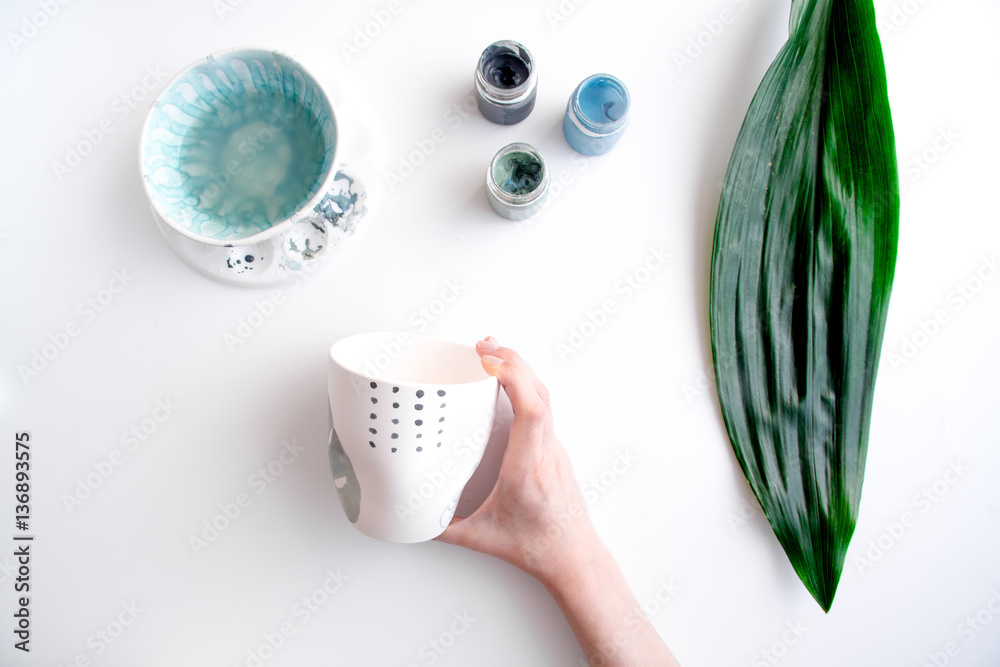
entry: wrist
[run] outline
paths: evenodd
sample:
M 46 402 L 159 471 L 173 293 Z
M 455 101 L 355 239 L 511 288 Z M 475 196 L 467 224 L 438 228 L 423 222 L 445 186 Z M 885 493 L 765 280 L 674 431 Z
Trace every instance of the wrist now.
M 613 558 L 587 517 L 580 517 L 581 524 L 571 532 L 567 530 L 557 537 L 552 530 L 546 543 L 542 543 L 543 549 L 533 550 L 531 566 L 524 569 L 546 587 L 554 597 L 559 598 L 583 586 L 590 587 L 598 583 L 602 574 L 610 568 L 617 571 L 617 565 Z
M 665 647 L 636 600 L 622 572 L 608 549 L 598 539 L 596 545 L 585 554 L 578 554 L 573 565 L 542 581 L 549 593 L 565 615 L 590 664 L 620 667 L 646 665 L 675 665 Z

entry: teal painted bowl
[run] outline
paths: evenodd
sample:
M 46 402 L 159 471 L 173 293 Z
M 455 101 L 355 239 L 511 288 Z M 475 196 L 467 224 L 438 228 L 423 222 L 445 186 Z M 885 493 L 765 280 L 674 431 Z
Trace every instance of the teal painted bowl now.
M 179 233 L 198 241 L 219 246 L 255 243 L 280 233 L 300 218 L 309 215 L 331 187 L 336 171 L 337 126 L 333 106 L 322 85 L 301 64 L 284 54 L 261 48 L 236 48 L 215 53 L 189 66 L 172 80 L 152 106 L 144 125 L 140 142 L 140 168 L 146 192 L 157 214 Z

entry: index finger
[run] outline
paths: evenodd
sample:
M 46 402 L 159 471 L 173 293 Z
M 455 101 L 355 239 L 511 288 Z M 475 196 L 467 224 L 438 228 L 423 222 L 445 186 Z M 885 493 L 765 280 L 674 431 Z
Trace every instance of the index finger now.
M 499 346 L 494 339 L 489 338 L 477 343 L 476 348 L 480 355 L 485 370 L 497 378 L 510 399 L 514 415 L 511 430 L 510 447 L 536 448 L 542 444 L 546 430 L 551 428 L 551 414 L 548 391 L 532 370 L 518 353 L 512 349 Z

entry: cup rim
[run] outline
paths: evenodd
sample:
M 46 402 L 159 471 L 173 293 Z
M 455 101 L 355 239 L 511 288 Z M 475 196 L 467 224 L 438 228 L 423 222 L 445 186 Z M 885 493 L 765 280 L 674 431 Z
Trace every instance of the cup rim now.
M 399 336 L 404 335 L 409 336 L 412 340 L 410 344 L 425 342 L 446 344 L 475 352 L 475 348 L 470 345 L 456 341 L 443 338 L 418 336 L 409 332 L 395 331 L 375 331 L 359 333 L 343 337 L 334 342 L 329 349 L 328 354 L 329 361 L 348 374 L 356 376 L 367 381 L 389 383 L 395 386 L 411 388 L 432 387 L 449 387 L 470 386 L 485 383 L 498 383 L 497 379 L 483 371 L 483 377 L 478 379 L 460 382 L 430 382 L 392 379 L 380 374 L 376 375 L 349 367 L 335 355 L 335 348 L 342 345 L 363 338 L 383 337 L 389 340 L 398 340 Z
M 333 98 L 323 81 L 315 74 L 313 69 L 304 64 L 300 56 L 295 56 L 282 49 L 251 45 L 242 45 L 218 50 L 190 62 L 176 73 L 163 87 L 148 109 L 141 129 L 138 154 L 140 179 L 147 198 L 155 213 L 165 224 L 185 237 L 204 244 L 221 247 L 229 247 L 251 245 L 281 235 L 298 221 L 309 216 L 331 188 L 338 169 L 337 158 L 340 146 L 340 128 Z M 195 233 L 171 219 L 165 212 L 152 192 L 144 159 L 149 127 L 157 106 L 178 81 L 197 66 L 208 60 L 241 52 L 256 52 L 270 53 L 293 63 L 309 75 L 328 103 L 335 132 L 333 151 L 329 167 L 317 192 L 300 208 L 290 216 L 272 225 L 268 229 L 245 238 L 226 240 L 209 238 Z

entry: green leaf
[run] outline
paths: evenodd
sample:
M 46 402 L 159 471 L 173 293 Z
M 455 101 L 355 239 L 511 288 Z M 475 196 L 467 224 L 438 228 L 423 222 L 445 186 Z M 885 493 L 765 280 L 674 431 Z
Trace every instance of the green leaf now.
M 765 75 L 746 115 L 727 172 L 716 223 L 711 273 L 710 322 L 717 387 L 728 434 L 741 467 L 798 576 L 826 612 L 832 604 L 857 517 L 863 481 L 874 388 L 895 263 L 899 212 L 898 171 L 882 53 L 871 0 L 792 0 L 789 38 Z

